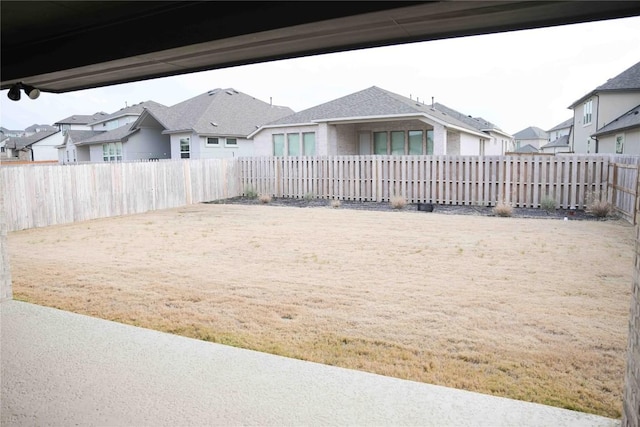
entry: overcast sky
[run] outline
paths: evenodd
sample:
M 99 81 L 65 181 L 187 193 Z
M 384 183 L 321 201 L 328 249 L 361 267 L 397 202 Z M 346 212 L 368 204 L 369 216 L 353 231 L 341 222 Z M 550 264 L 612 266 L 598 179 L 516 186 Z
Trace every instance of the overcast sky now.
M 33 124 L 50 124 L 74 114 L 92 114 L 99 111 L 111 113 L 127 105 L 149 100 L 170 106 L 215 88 L 233 88 L 259 99 L 299 111 L 374 86 L 429 103 L 432 96 L 438 102 L 468 115 L 484 117 L 511 135 L 529 126 L 537 126 L 546 130 L 573 116 L 568 106 L 583 95 L 640 61 L 640 16 L 599 22 L 408 44 L 271 62 L 184 75 L 61 94 L 43 93 L 36 101 L 24 96 L 17 102 L 8 100 L 6 89 L 0 96 L 0 125 L 10 129 L 23 129 Z

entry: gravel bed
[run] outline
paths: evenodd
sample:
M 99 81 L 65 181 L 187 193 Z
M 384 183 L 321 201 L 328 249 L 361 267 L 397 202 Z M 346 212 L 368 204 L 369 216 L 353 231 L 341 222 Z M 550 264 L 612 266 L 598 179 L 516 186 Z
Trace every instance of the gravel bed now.
M 492 207 L 461 205 L 446 205 L 432 204 L 433 210 L 429 211 L 422 210 L 428 208 L 425 204 L 416 203 L 408 204 L 402 209 L 394 209 L 389 202 L 352 201 L 342 200 L 338 209 L 349 209 L 375 211 L 414 211 L 418 213 L 427 215 L 432 213 L 458 215 L 497 216 Z M 557 209 L 553 211 L 548 211 L 543 209 L 514 207 L 511 216 L 517 218 L 542 218 L 564 220 L 599 220 L 616 219 L 613 215 L 606 218 L 598 217 L 579 209 Z M 268 206 L 281 206 L 305 208 L 331 208 L 331 200 L 323 199 L 279 198 L 272 198 Z M 228 199 L 204 203 L 223 204 L 234 204 L 257 205 L 264 204 L 256 198 L 236 197 Z

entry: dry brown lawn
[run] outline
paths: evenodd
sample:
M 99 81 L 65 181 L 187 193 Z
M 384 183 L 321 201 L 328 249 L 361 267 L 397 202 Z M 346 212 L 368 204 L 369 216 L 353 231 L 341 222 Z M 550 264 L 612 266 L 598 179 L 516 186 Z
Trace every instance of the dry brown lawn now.
M 122 322 L 246 348 L 398 377 L 590 412 L 616 418 L 620 416 L 632 273 L 633 227 L 621 221 L 567 221 L 445 215 L 419 212 L 375 212 L 340 209 L 226 205 L 196 205 L 189 207 L 10 233 L 9 244 L 15 298 Z

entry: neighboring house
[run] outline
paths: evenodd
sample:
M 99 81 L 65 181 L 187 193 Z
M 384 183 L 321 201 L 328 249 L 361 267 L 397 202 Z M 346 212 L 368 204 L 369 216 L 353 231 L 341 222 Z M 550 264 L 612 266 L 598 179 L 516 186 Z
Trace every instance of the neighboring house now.
M 514 151 L 514 153 L 523 154 L 535 154 L 539 153 L 539 149 L 534 146 L 530 144 L 526 144 L 521 146 Z
M 54 124 L 58 129 L 64 133 L 68 130 L 92 130 L 91 126 L 89 126 L 89 123 L 92 123 L 107 115 L 108 114 L 103 112 L 99 112 L 92 115 L 74 115 L 58 121 Z
M 9 138 L 6 145 L 12 149 L 11 157 L 29 161 L 47 161 L 58 160 L 58 156 L 57 147 L 62 140 L 62 135 L 60 131 L 56 130 L 35 133 L 29 136 Z
M 527 145 L 534 147 L 536 152 L 544 145 L 546 145 L 549 141 L 547 132 L 540 128 L 534 126 L 530 126 L 520 131 L 515 133 L 513 136 L 515 140 L 515 152 L 524 152 L 521 150 Z M 523 151 L 528 152 L 530 151 Z
M 606 133 L 602 133 L 605 127 L 622 118 L 640 104 L 640 62 L 615 77 L 602 84 L 574 102 L 568 108 L 572 109 L 574 114 L 574 122 L 571 143 L 574 153 L 616 153 L 616 145 L 610 142 L 615 135 L 611 136 L 612 127 Z M 637 148 L 632 149 L 630 145 L 631 141 L 627 139 L 622 145 L 623 153 L 632 152 L 637 152 Z M 602 141 L 600 136 L 606 137 Z M 626 138 L 623 134 L 622 139 Z
M 55 126 L 47 125 L 41 125 L 35 124 L 26 128 L 24 132 L 26 134 L 23 136 L 29 136 L 39 132 L 48 131 L 56 131 L 59 129 Z
M 491 143 L 493 136 L 479 129 L 492 128 L 496 135 L 509 136 L 486 123 L 467 124 L 468 117 L 459 113 L 447 114 L 443 105 L 425 104 L 374 86 L 305 110 L 264 125 L 250 135 L 255 145 L 255 154 L 259 156 L 340 155 L 442 155 L 446 154 L 461 155 L 477 155 L 486 154 L 499 149 Z M 465 117 L 464 121 L 457 117 Z
M 5 138 L 14 137 L 19 137 L 26 136 L 25 131 L 23 130 L 10 130 L 0 126 L 0 140 L 4 140 Z
M 573 118 L 570 118 L 555 126 L 547 131 L 549 142 L 541 147 L 540 148 L 540 152 L 553 154 L 562 153 L 571 153 L 570 138 L 573 125 Z
M 234 89 L 215 89 L 167 108 L 147 108 L 132 125 L 130 130 L 134 132 L 139 131 L 150 144 L 159 144 L 168 141 L 170 158 L 176 159 L 185 158 L 215 158 L 249 156 L 254 156 L 254 143 L 247 136 L 264 124 L 292 114 L 293 110 L 287 107 L 276 106 L 256 99 Z
M 598 143 L 598 152 L 603 153 L 612 153 L 621 154 L 640 155 L 640 105 L 638 105 L 627 112 L 601 128 L 593 135 Z
M 98 162 L 132 160 L 142 160 L 165 159 L 170 157 L 169 137 L 157 138 L 160 128 L 153 131 L 148 135 L 148 131 L 144 126 L 135 130 L 131 130 L 131 123 L 137 119 L 145 109 L 163 109 L 167 107 L 153 101 L 147 101 L 123 108 L 113 114 L 100 113 L 91 117 L 97 119 L 87 123 L 84 130 L 66 130 L 64 142 L 59 147 L 59 163 L 92 162 Z

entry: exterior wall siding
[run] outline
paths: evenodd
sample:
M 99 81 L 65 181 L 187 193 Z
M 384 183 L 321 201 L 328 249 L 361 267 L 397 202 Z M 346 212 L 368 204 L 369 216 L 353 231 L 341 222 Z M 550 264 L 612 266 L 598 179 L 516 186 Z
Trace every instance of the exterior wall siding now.
M 127 161 L 132 160 L 165 159 L 171 158 L 170 136 L 161 134 L 157 129 L 149 128 L 141 128 L 138 132 L 130 136 L 127 142 L 123 143 L 123 160 Z
M 33 161 L 46 161 L 50 160 L 53 161 L 58 160 L 58 149 L 55 147 L 60 145 L 64 142 L 62 132 L 58 132 L 42 140 L 35 143 L 31 146 L 33 153 Z
M 616 136 L 621 134 L 624 136 L 623 153 L 620 154 L 631 155 L 640 155 L 640 128 L 635 130 L 624 131 L 610 135 L 602 136 L 598 138 L 599 153 L 616 153 Z
M 249 157 L 254 155 L 254 142 L 245 138 L 236 138 L 238 145 L 235 147 L 225 145 L 226 138 L 220 137 L 218 146 L 211 146 L 207 145 L 207 137 L 201 136 L 198 142 L 200 145 L 201 158 L 207 159 L 218 158 Z

